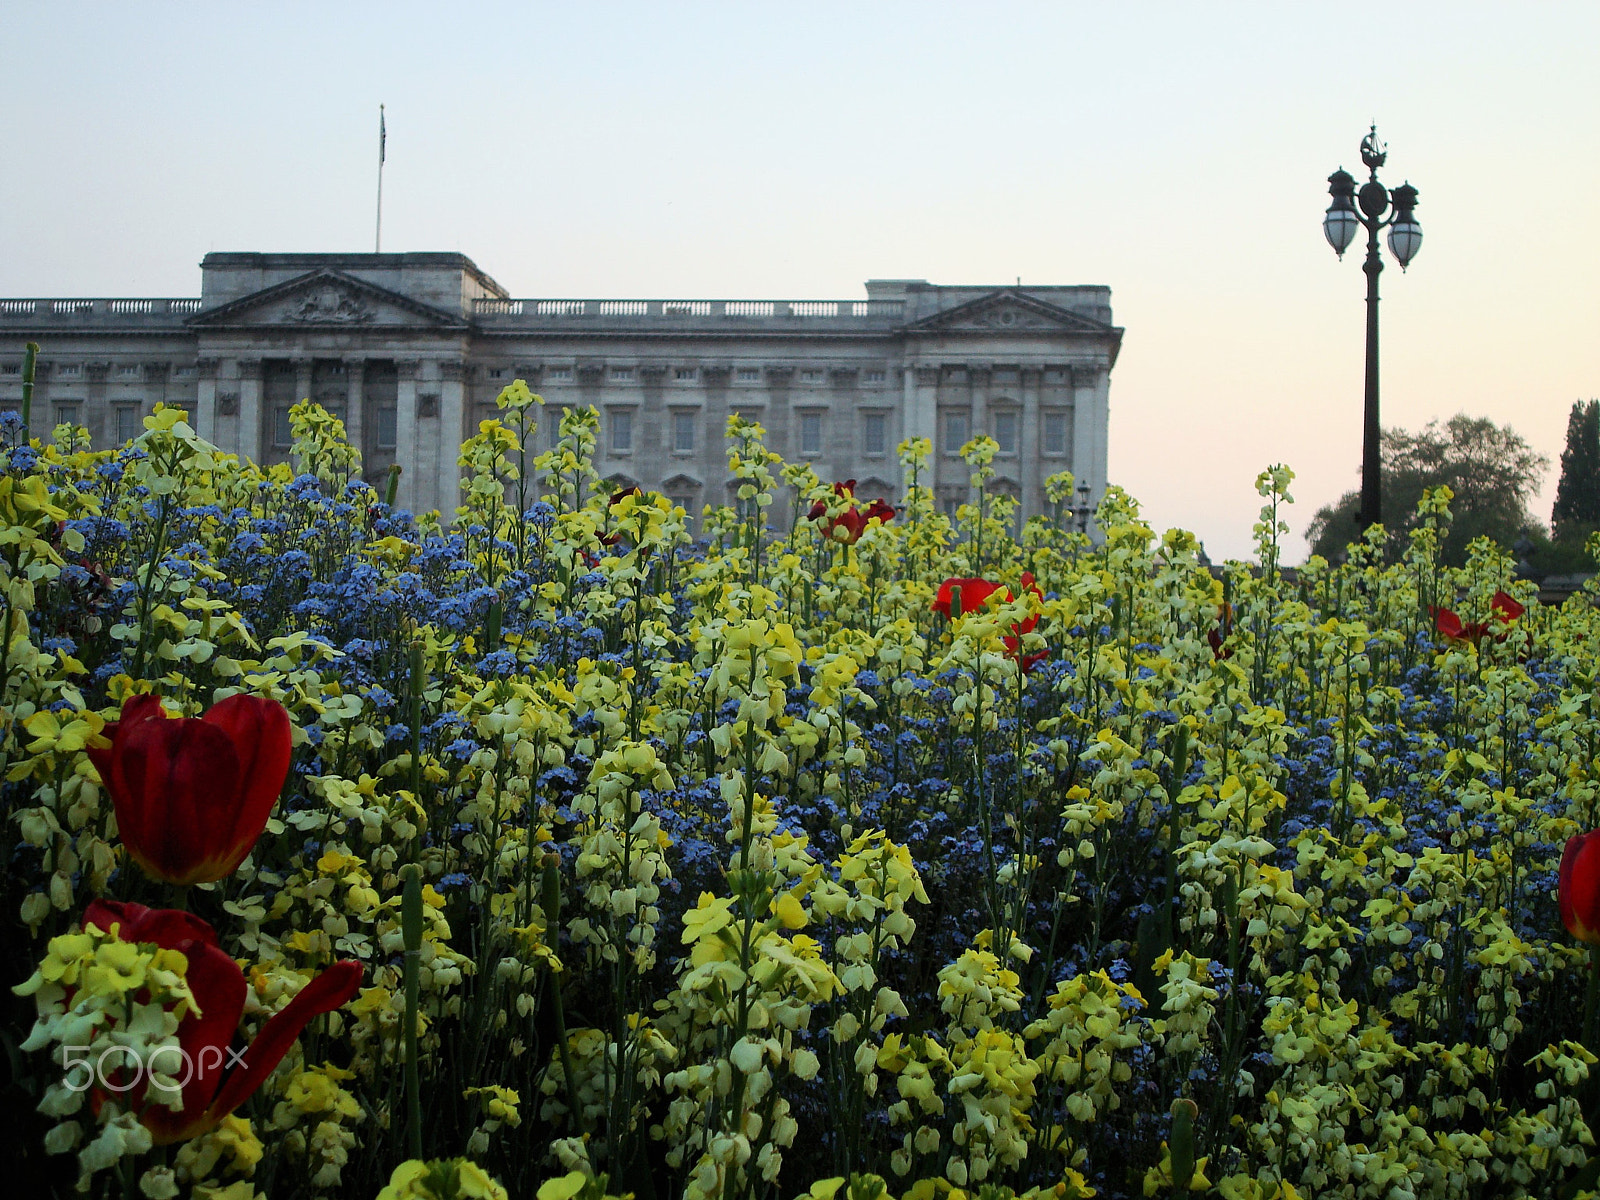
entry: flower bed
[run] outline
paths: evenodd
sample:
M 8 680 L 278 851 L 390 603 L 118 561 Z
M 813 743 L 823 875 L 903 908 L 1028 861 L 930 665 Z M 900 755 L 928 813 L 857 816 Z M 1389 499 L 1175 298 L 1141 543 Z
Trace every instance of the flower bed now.
M 754 425 L 729 421 L 737 496 L 689 535 L 685 514 L 658 496 L 614 492 L 592 469 L 596 415 L 569 411 L 556 451 L 525 454 L 524 422 L 538 401 L 518 382 L 462 453 L 466 499 L 452 526 L 392 510 L 364 483 L 338 423 L 310 404 L 294 409 L 294 468 L 241 466 L 164 409 L 120 452 L 89 452 L 80 430 L 2 450 L 7 948 L 21 984 L 7 1020 L 18 1169 L 58 1185 L 160 1197 L 691 1196 L 1219 1195 L 1233 1199 L 1578 1195 L 1592 1184 L 1596 987 L 1584 938 L 1600 938 L 1600 845 L 1576 841 L 1556 888 L 1566 840 L 1596 824 L 1593 596 L 1543 608 L 1491 545 L 1452 571 L 1434 553 L 1449 496 L 1431 496 L 1404 562 L 1382 565 L 1376 540 L 1284 579 L 1277 565 L 1290 472 L 1263 472 L 1257 562 L 1206 570 L 1189 533 L 1154 534 L 1116 488 L 1100 504 L 1096 541 L 1035 517 L 1013 539 L 1011 500 L 987 493 L 993 442 L 970 444 L 975 502 L 949 521 L 919 484 L 929 447 L 907 443 L 904 511 L 777 460 Z M 1073 481 L 1049 481 L 1059 511 Z

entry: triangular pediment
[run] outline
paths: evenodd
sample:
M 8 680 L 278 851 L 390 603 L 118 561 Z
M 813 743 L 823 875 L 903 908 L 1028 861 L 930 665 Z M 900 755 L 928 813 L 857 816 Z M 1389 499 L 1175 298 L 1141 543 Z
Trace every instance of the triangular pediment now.
M 1014 289 L 1001 289 L 922 319 L 908 326 L 907 332 L 970 333 L 1007 333 L 1033 331 L 1114 336 L 1119 332 L 1114 327 L 1039 299 Z
M 195 315 L 187 323 L 192 327 L 211 329 L 266 326 L 300 328 L 393 328 L 464 329 L 469 326 L 465 318 L 337 270 L 325 269 L 311 272 Z

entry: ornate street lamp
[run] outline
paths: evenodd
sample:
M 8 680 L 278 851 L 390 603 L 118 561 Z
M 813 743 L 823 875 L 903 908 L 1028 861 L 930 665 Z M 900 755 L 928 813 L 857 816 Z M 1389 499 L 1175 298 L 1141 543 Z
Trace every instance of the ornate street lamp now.
M 1341 259 L 1361 226 L 1367 229 L 1367 253 L 1363 268 L 1367 281 L 1367 304 L 1362 479 L 1359 524 L 1362 531 L 1381 522 L 1381 459 L 1379 410 L 1378 279 L 1383 267 L 1379 251 L 1379 231 L 1389 228 L 1388 247 L 1404 271 L 1421 247 L 1422 230 L 1414 215 L 1418 192 L 1408 182 L 1390 192 L 1377 180 L 1376 169 L 1386 163 L 1386 146 L 1377 140 L 1374 124 L 1359 146 L 1362 161 L 1369 171 L 1369 180 L 1357 190 L 1354 178 L 1341 168 L 1328 178 L 1331 203 L 1322 222 L 1326 238 Z

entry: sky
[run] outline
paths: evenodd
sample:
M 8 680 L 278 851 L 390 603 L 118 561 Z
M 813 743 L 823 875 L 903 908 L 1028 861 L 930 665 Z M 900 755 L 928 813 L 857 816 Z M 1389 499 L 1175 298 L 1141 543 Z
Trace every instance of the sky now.
M 1214 559 L 1249 554 L 1257 472 L 1280 461 L 1297 471 L 1286 561 L 1304 556 L 1303 530 L 1318 508 L 1359 483 L 1365 287 L 1357 253 L 1338 261 L 1320 233 L 1330 171 L 1361 171 L 1357 144 L 1374 120 L 1390 152 L 1381 180 L 1417 186 L 1424 246 L 1405 274 L 1390 259 L 1382 276 L 1382 420 L 1411 430 L 1461 411 L 1511 425 L 1552 462 L 1532 511 L 1547 521 L 1571 404 L 1600 394 L 1600 73 L 1600 4 L 1418 3 L 1382 8 L 1210 3 L 409 4 L 123 4 L 7 0 L 0 88 L 0 296 L 197 296 L 200 258 L 211 250 L 351 251 L 372 247 L 378 105 L 387 105 L 384 249 L 463 251 L 517 297 L 860 298 L 867 278 L 1108 285 L 1125 340 L 1111 380 L 1110 478 L 1140 499 L 1151 525 L 1195 530 Z

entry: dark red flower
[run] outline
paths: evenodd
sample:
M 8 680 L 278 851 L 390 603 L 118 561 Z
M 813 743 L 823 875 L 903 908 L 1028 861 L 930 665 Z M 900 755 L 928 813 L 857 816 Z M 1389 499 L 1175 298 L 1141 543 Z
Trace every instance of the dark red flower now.
M 611 510 L 621 503 L 624 499 L 630 496 L 642 499 L 644 494 L 639 487 L 634 486 L 620 489 L 613 493 L 608 502 L 607 510 L 608 518 Z M 611 546 L 616 544 L 622 536 L 620 532 L 598 535 L 598 542 L 604 546 Z M 591 565 L 598 565 L 597 557 Z
M 291 728 L 287 711 L 275 700 L 241 694 L 221 701 L 201 718 L 169 719 L 155 695 L 132 696 L 124 704 L 120 720 L 104 727 L 111 746 L 87 750 L 113 800 L 120 838 L 134 861 L 155 878 L 179 885 L 213 882 L 231 874 L 247 856 L 261 834 L 282 789 L 291 757 Z
M 1565 928 L 1576 938 L 1594 945 L 1600 945 L 1600 830 L 1572 836 L 1566 844 L 1558 875 L 1558 908 Z
M 1478 646 L 1490 627 L 1490 621 L 1474 622 L 1463 622 L 1455 612 L 1447 608 L 1433 608 L 1436 631 L 1446 639 L 1457 644 Z M 1502 590 L 1497 590 L 1491 600 L 1491 613 L 1504 623 L 1508 624 L 1524 614 L 1524 606 Z M 1507 635 L 1503 632 L 1495 636 L 1495 641 L 1503 642 Z
M 172 910 L 154 910 L 135 904 L 96 900 L 84 912 L 83 923 L 110 933 L 114 927 L 121 941 L 153 944 L 182 952 L 188 961 L 186 980 L 201 1011 L 185 1015 L 177 1029 L 183 1073 L 181 1110 L 145 1102 L 143 1082 L 127 1094 L 157 1145 L 183 1141 L 209 1131 L 247 1100 L 275 1069 L 310 1019 L 340 1007 L 355 996 L 363 979 L 363 967 L 356 961 L 340 960 L 307 983 L 286 1007 L 271 1017 L 241 1055 L 231 1049 L 249 990 L 242 969 L 218 944 L 213 928 L 193 914 Z
M 835 516 L 829 517 L 829 503 L 824 500 L 816 500 L 808 513 L 808 519 L 820 524 L 825 538 L 848 545 L 855 545 L 874 517 L 887 524 L 896 514 L 896 510 L 880 497 L 865 509 L 856 508 L 854 494 L 855 480 L 851 479 L 833 484 L 835 498 L 845 500 L 846 508 Z
M 1006 602 L 1011 602 L 1014 598 L 1009 590 L 983 579 L 967 578 L 953 578 L 943 581 L 931 608 L 951 620 L 982 607 L 994 592 L 1001 591 Z M 1035 629 L 1040 616 L 1034 614 L 1012 625 L 1012 634 L 1003 638 L 1008 654 L 1019 661 L 1025 674 L 1048 656 L 1046 650 L 1020 654 L 1022 637 Z M 1042 593 L 1030 571 L 1021 575 L 1020 586 L 1024 590 L 1042 598 Z
M 1224 645 L 1226 639 L 1232 633 L 1233 611 L 1230 603 L 1219 606 L 1218 613 L 1219 625 L 1208 631 L 1207 639 L 1213 651 L 1214 661 L 1221 661 L 1233 656 L 1233 649 Z

